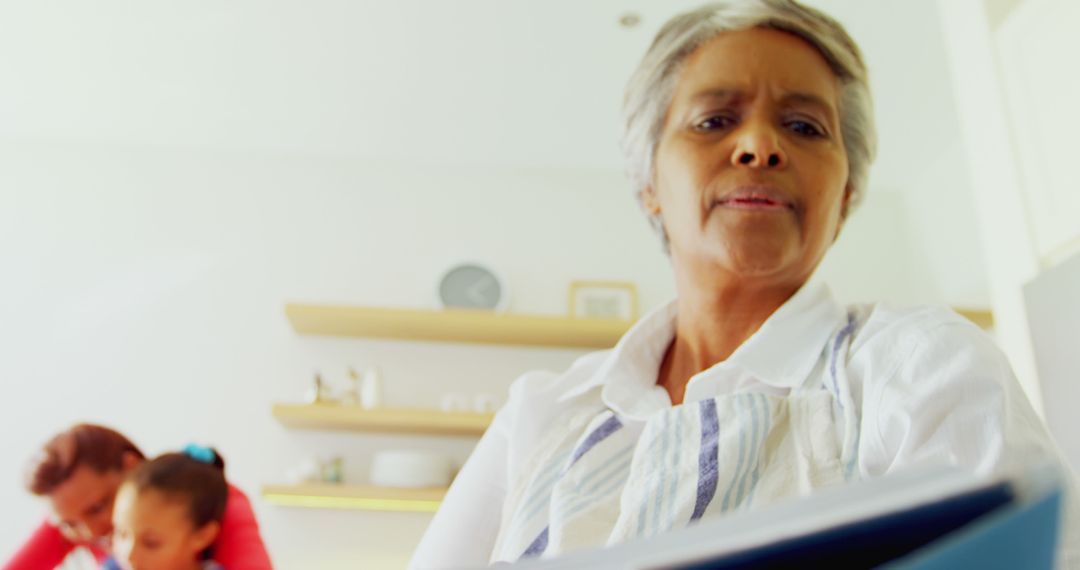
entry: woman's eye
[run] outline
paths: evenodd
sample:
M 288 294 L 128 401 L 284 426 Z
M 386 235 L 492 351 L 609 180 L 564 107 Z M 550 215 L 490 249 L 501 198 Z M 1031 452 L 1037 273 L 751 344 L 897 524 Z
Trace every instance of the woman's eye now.
M 808 137 L 820 137 L 824 136 L 824 131 L 811 122 L 805 121 L 797 120 L 788 123 L 788 128 L 797 134 Z
M 731 126 L 734 122 L 734 120 L 725 116 L 712 116 L 698 122 L 694 126 L 695 130 L 702 131 L 712 131 L 725 128 Z
M 111 507 L 115 499 L 115 495 L 109 495 L 102 498 L 91 506 L 87 511 L 88 516 L 96 516 L 111 511 Z

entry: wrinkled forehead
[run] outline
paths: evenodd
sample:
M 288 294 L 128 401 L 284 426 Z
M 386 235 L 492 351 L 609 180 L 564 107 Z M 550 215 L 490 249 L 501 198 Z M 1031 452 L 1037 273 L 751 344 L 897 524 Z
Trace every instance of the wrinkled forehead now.
M 752 28 L 745 30 L 724 32 L 705 42 L 686 57 L 681 66 L 675 86 L 673 101 L 689 102 L 719 95 L 726 97 L 743 97 L 761 94 L 763 89 L 775 99 L 787 98 L 796 102 L 822 105 L 837 110 L 841 82 L 818 49 L 802 38 L 788 32 L 767 28 Z

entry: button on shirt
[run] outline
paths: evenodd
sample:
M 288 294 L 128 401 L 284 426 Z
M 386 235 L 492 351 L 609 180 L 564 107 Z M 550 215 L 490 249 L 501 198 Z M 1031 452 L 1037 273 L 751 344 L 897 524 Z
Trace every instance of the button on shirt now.
M 784 396 L 830 365 L 836 332 L 852 326 L 849 352 L 838 361 L 844 367 L 859 424 L 857 471 L 860 477 L 879 476 L 910 465 L 936 463 L 965 466 L 979 473 L 1007 472 L 1038 460 L 1056 461 L 1069 474 L 1044 426 L 1019 387 L 1002 352 L 984 332 L 948 309 L 936 307 L 898 308 L 884 304 L 844 307 L 835 302 L 826 286 L 812 283 L 799 290 L 727 359 L 693 376 L 685 388 L 684 403 L 745 391 Z M 614 349 L 585 355 L 563 373 L 530 372 L 513 382 L 508 399 L 462 469 L 416 551 L 410 566 L 419 569 L 487 565 L 497 538 L 508 493 L 528 475 L 539 443 L 551 430 L 566 429 L 559 422 L 575 412 L 610 409 L 624 421 L 642 421 L 672 406 L 666 390 L 656 384 L 659 367 L 676 331 L 677 307 L 674 301 L 648 314 L 625 334 Z M 1080 547 L 1075 524 L 1080 509 L 1075 492 L 1068 495 L 1066 533 L 1060 552 L 1070 568 L 1077 564 Z

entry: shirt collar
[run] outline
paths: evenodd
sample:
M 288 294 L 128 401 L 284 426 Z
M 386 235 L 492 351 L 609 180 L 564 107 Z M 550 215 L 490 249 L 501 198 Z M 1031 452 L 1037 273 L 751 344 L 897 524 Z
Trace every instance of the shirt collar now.
M 765 322 L 759 330 L 740 346 L 727 362 L 739 365 L 753 374 L 761 381 L 780 388 L 795 388 L 802 384 L 811 373 L 828 341 L 845 322 L 846 310 L 835 301 L 828 286 L 816 282 L 805 285 L 772 315 Z
M 706 382 L 723 370 L 741 368 L 762 382 L 778 388 L 796 388 L 809 376 L 817 362 L 826 343 L 836 329 L 843 325 L 845 311 L 834 299 L 828 287 L 820 283 L 807 283 L 769 317 L 758 330 L 727 359 L 696 375 L 691 381 Z M 582 394 L 596 387 L 602 387 L 601 397 L 606 405 L 618 413 L 631 416 L 640 416 L 671 404 L 662 389 L 656 386 L 656 375 L 663 357 L 675 333 L 677 302 L 673 300 L 651 312 L 631 327 L 588 381 L 564 395 L 563 399 Z

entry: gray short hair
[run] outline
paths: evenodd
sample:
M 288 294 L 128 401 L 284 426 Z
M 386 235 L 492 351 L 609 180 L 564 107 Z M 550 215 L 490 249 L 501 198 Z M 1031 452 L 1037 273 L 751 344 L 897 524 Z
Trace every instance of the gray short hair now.
M 758 28 L 771 28 L 796 35 L 817 49 L 841 82 L 839 107 L 841 132 L 849 165 L 848 179 L 851 191 L 848 212 L 857 205 L 865 192 L 869 168 L 876 154 L 877 138 L 867 70 L 858 47 L 842 26 L 828 15 L 790 0 L 744 0 L 737 2 L 712 3 L 674 17 L 663 26 L 627 84 L 623 110 L 624 125 L 622 148 L 627 164 L 627 173 L 639 200 L 653 178 L 655 153 L 683 62 L 697 48 L 724 32 Z M 650 216 L 650 222 L 660 235 L 666 250 L 667 237 L 659 216 Z

